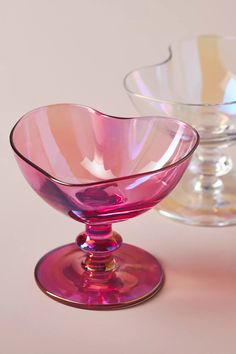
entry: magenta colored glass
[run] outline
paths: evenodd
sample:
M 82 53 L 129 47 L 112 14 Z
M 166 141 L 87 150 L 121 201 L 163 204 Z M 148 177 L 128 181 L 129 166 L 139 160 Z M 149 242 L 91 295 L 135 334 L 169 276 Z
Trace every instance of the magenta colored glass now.
M 88 107 L 70 104 L 58 104 L 40 108 L 30 112 L 21 118 L 12 130 L 10 138 L 19 167 L 32 188 L 50 205 L 76 220 L 85 224 L 85 231 L 78 236 L 75 243 L 60 247 L 50 252 L 42 258 L 36 266 L 35 275 L 39 287 L 49 296 L 68 305 L 84 308 L 99 309 L 120 308 L 130 306 L 148 299 L 160 289 L 163 281 L 163 274 L 160 264 L 152 255 L 137 247 L 122 243 L 122 237 L 111 229 L 112 223 L 126 220 L 141 214 L 150 209 L 165 197 L 177 184 L 189 163 L 193 152 L 197 147 L 199 139 L 197 132 L 187 124 L 172 118 L 153 117 L 123 118 L 108 116 Z

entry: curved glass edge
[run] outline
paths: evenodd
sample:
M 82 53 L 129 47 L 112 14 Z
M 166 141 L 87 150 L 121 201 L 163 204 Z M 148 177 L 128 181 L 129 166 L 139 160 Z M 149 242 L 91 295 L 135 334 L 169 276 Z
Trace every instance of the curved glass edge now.
M 28 159 L 19 152 L 14 143 L 14 132 L 19 122 L 27 116 L 37 111 L 45 109 L 49 107 L 56 106 L 63 106 L 61 105 L 73 106 L 87 109 L 87 110 L 97 114 L 103 116 L 116 119 L 140 119 L 144 118 L 146 119 L 149 117 L 121 117 L 109 115 L 103 113 L 95 109 L 88 106 L 78 104 L 68 103 L 59 103 L 50 105 L 42 106 L 32 110 L 22 116 L 16 123 L 11 130 L 9 138 L 11 147 L 17 156 L 24 161 L 33 168 L 35 169 L 54 182 L 66 186 L 79 186 L 77 187 L 86 186 L 95 186 L 100 184 L 104 184 L 138 177 L 145 176 L 157 173 L 168 170 L 182 164 L 186 160 L 191 157 L 191 156 L 196 149 L 199 144 L 200 138 L 197 130 L 187 123 L 175 118 L 168 118 L 160 116 L 152 116 L 152 118 L 165 119 L 172 120 L 179 123 L 180 122 L 191 130 L 195 136 L 196 140 L 191 150 L 187 154 L 177 161 L 173 163 L 159 169 L 151 171 L 115 178 L 94 182 L 78 184 L 76 183 L 68 183 L 60 180 L 54 177 Z

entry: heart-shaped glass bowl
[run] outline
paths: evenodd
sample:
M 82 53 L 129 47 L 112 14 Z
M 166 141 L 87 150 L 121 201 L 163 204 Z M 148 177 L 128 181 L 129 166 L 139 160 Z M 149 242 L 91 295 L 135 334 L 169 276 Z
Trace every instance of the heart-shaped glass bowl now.
M 188 165 L 199 140 L 198 133 L 188 125 L 178 120 L 158 117 L 125 118 L 109 116 L 88 107 L 72 104 L 58 104 L 37 109 L 24 115 L 13 128 L 10 138 L 17 162 L 23 174 L 36 193 L 52 206 L 72 218 L 85 224 L 85 230 L 77 237 L 76 242 L 58 248 L 45 255 L 36 266 L 35 275 L 39 287 L 49 296 L 68 305 L 93 309 L 103 309 L 127 307 L 143 301 L 154 295 L 161 287 L 163 280 L 163 273 L 159 263 L 151 254 L 137 247 L 122 243 L 122 237 L 111 229 L 112 223 L 130 219 L 147 211 L 164 198 L 177 184 Z M 148 230 L 143 230 L 144 235 L 148 238 Z
M 197 129 L 201 139 L 200 144 L 191 164 L 182 181 L 171 195 L 158 205 L 158 209 L 162 214 L 172 218 L 192 225 L 215 226 L 231 225 L 236 223 L 236 196 L 235 192 L 236 174 L 233 165 L 234 155 L 231 150 L 236 138 L 236 39 L 231 37 L 212 36 L 200 36 L 184 40 L 171 45 L 166 60 L 160 63 L 134 70 L 125 77 L 124 84 L 126 90 L 133 103 L 141 115 L 153 115 L 172 116 L 187 122 Z

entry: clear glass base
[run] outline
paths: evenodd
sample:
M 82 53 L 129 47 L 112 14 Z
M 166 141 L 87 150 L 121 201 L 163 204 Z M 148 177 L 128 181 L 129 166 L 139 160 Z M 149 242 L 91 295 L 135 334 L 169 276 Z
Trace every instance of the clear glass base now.
M 101 310 L 122 308 L 129 307 L 144 301 L 150 298 L 159 291 L 163 284 L 164 277 L 162 269 L 158 261 L 149 253 L 137 247 L 127 244 L 122 244 L 120 248 L 114 252 L 114 259 L 116 266 L 113 271 L 99 272 L 89 271 L 85 269 L 84 262 L 86 256 L 84 252 L 80 250 L 76 244 L 72 243 L 53 250 L 44 256 L 38 263 L 35 269 L 35 278 L 38 285 L 45 294 L 58 301 L 71 306 L 87 309 Z
M 184 223 L 192 225 L 205 226 L 227 226 L 236 224 L 236 196 L 235 192 L 236 184 L 236 175 L 233 170 L 224 176 L 212 178 L 212 182 L 208 177 L 208 184 L 195 174 L 188 170 L 178 185 L 165 200 L 158 205 L 157 210 L 163 215 Z

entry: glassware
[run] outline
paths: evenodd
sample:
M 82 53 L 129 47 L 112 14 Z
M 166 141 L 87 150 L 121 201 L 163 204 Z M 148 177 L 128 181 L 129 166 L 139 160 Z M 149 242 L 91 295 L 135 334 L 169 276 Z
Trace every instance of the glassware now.
M 169 54 L 166 60 L 159 64 L 148 66 L 132 71 L 125 77 L 124 84 L 126 90 L 133 103 L 141 115 L 152 115 L 173 116 L 187 122 L 196 128 L 200 135 L 200 145 L 185 175 L 173 193 L 158 206 L 160 213 L 172 218 L 189 224 L 209 226 L 222 226 L 236 223 L 236 195 L 235 191 L 236 177 L 233 167 L 233 160 L 230 151 L 236 138 L 236 38 L 226 38 L 212 35 L 183 40 L 169 47 Z
M 50 205 L 72 218 L 85 224 L 85 231 L 79 234 L 75 242 L 58 248 L 45 255 L 38 263 L 35 270 L 35 277 L 40 289 L 54 299 L 69 305 L 83 308 L 98 309 L 120 308 L 130 306 L 148 299 L 159 290 L 163 282 L 163 274 L 160 264 L 152 255 L 137 247 L 122 243 L 121 235 L 111 229 L 111 224 L 129 219 L 143 213 L 151 208 L 163 198 L 175 187 L 188 165 L 193 152 L 198 144 L 198 133 L 188 125 L 177 120 L 158 117 L 122 118 L 108 116 L 88 107 L 70 104 L 57 104 L 33 110 L 22 117 L 11 131 L 10 142 L 20 169 L 32 188 Z M 143 230 L 146 238 L 147 230 Z

